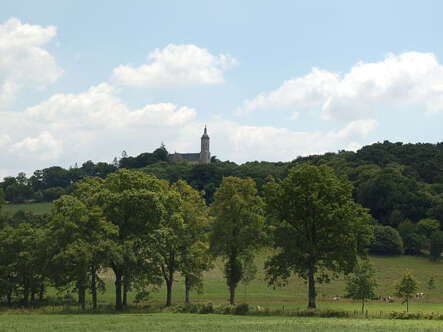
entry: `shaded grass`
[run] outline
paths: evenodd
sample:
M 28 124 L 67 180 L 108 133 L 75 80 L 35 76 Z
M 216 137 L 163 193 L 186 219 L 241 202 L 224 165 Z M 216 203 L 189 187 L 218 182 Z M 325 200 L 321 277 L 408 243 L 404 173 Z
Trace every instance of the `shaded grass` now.
M 408 321 L 394 320 L 360 319 L 312 318 L 286 317 L 273 317 L 214 315 L 168 314 L 131 315 L 17 315 L 9 314 L 0 316 L 0 331 L 18 331 L 22 332 L 31 331 L 39 332 L 46 331 L 71 331 L 75 332 L 94 331 L 225 331 L 316 331 L 327 330 L 328 332 L 357 331 L 441 331 L 442 323 L 437 321 Z

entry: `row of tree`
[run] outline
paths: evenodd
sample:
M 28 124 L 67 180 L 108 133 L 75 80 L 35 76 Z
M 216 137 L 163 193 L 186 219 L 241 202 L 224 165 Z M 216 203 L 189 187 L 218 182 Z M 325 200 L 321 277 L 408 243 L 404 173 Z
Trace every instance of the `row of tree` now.
M 101 277 L 103 270 L 112 270 L 115 278 L 115 306 L 120 311 L 128 302 L 128 290 L 135 289 L 140 300 L 164 281 L 167 291 L 166 305 L 171 305 L 172 288 L 176 275 L 181 274 L 185 279 L 187 302 L 190 288 L 201 286 L 203 271 L 209 269 L 217 256 L 223 258 L 226 281 L 229 288 L 231 305 L 235 302 L 235 291 L 239 282 L 248 277 L 247 272 L 257 250 L 262 247 L 272 247 L 275 254 L 268 259 L 265 266 L 269 285 L 283 285 L 294 273 L 308 281 L 309 307 L 316 308 L 316 283 L 328 281 L 340 273 L 350 274 L 357 265 L 359 257 L 365 257 L 367 248 L 373 235 L 372 218 L 352 197 L 352 184 L 346 179 L 337 177 L 329 166 L 300 165 L 292 168 L 283 180 L 270 179 L 263 187 L 263 198 L 259 194 L 254 180 L 226 176 L 215 192 L 213 203 L 208 207 L 201 191 L 196 191 L 182 179 L 172 184 L 142 172 L 122 169 L 108 175 L 105 179 L 88 177 L 78 182 L 70 195 L 65 195 L 55 201 L 52 213 L 47 217 L 25 216 L 20 220 L 8 219 L 3 222 L 0 232 L 0 272 L 1 294 L 11 303 L 13 296 L 20 296 L 24 305 L 35 300 L 36 296 L 43 298 L 48 285 L 60 290 L 75 289 L 82 307 L 86 305 L 86 291 L 91 292 L 93 308 L 97 308 L 97 292 L 105 286 Z

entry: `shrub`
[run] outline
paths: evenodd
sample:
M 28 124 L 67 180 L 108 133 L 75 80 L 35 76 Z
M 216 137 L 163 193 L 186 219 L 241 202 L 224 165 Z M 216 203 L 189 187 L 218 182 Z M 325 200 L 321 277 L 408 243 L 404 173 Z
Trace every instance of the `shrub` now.
M 397 255 L 403 253 L 403 242 L 398 231 L 389 226 L 383 226 L 377 225 L 374 229 L 374 238 L 369 247 L 371 253 L 378 254 Z
M 214 308 L 214 313 L 219 314 L 232 314 L 233 312 L 234 306 L 230 305 L 231 304 L 228 304 L 224 305 L 220 305 Z
M 235 306 L 233 312 L 236 315 L 244 315 L 248 314 L 249 310 L 249 305 L 246 303 L 242 303 Z
M 200 308 L 199 313 L 202 314 L 207 314 L 214 313 L 214 308 L 212 303 L 206 303 L 208 304 L 203 304 Z

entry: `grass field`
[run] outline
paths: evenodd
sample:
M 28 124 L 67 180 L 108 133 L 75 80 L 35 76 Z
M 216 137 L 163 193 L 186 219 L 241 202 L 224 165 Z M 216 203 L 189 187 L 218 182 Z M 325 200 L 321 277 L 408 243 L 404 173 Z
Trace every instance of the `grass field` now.
M 417 300 L 413 299 L 410 304 L 410 312 L 443 312 L 443 263 L 430 262 L 426 257 L 410 257 L 406 256 L 394 257 L 382 257 L 372 256 L 371 261 L 374 265 L 377 272 L 378 287 L 376 293 L 382 296 L 394 295 L 394 282 L 399 279 L 404 271 L 410 270 L 419 281 L 419 289 L 425 293 L 425 298 Z M 258 305 L 274 309 L 305 309 L 307 302 L 307 287 L 304 281 L 295 277 L 290 280 L 288 286 L 276 289 L 268 287 L 264 279 L 263 264 L 266 251 L 257 256 L 256 263 L 259 269 L 257 279 L 251 282 L 246 289 L 245 284 L 240 284 L 237 289 L 237 303 L 246 302 L 252 305 Z M 202 294 L 191 292 L 191 300 L 195 302 L 211 302 L 215 304 L 227 303 L 228 291 L 223 274 L 223 263 L 218 259 L 214 269 L 206 273 L 204 277 L 204 289 Z M 342 296 L 344 293 L 345 281 L 341 278 L 328 284 L 318 285 L 317 289 L 318 295 L 318 307 L 322 309 L 328 308 L 355 311 L 360 309 L 360 303 L 345 299 L 338 301 L 332 301 L 333 297 L 337 295 Z M 398 300 L 391 304 L 373 300 L 366 305 L 370 313 L 398 311 L 405 311 L 405 306 Z M 103 275 L 107 285 L 105 293 L 99 295 L 99 301 L 101 305 L 108 305 L 114 302 L 113 272 L 109 271 Z M 173 304 L 180 304 L 184 302 L 184 283 L 178 274 L 173 289 Z M 152 294 L 148 304 L 158 306 L 163 305 L 165 298 L 165 290 L 162 288 Z M 435 289 L 427 290 L 427 282 L 432 275 L 435 280 Z M 129 301 L 131 304 L 135 294 L 129 293 Z
M 2 206 L 2 213 L 6 213 L 7 214 L 12 215 L 21 210 L 25 212 L 32 212 L 36 214 L 40 214 L 49 213 L 52 206 L 52 203 L 42 202 L 44 203 L 35 203 L 13 204 L 7 204 Z
M 271 316 L 267 317 L 249 316 L 175 314 L 121 315 L 30 315 L 5 314 L 0 316 L 0 331 L 20 332 L 67 331 L 73 332 L 96 331 L 151 331 L 250 331 L 326 331 L 330 332 L 357 331 L 441 331 L 443 323 L 439 321 L 423 321 L 372 319 L 351 319 L 279 317 Z

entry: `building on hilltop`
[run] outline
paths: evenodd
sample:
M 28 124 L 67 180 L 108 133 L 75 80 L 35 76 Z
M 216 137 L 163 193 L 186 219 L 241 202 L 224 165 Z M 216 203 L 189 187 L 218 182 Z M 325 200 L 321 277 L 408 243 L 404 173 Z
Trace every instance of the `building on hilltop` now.
M 201 153 L 179 153 L 175 152 L 174 154 L 169 154 L 169 159 L 173 162 L 181 162 L 186 161 L 192 164 L 206 164 L 210 163 L 210 139 L 207 133 L 207 129 L 205 125 L 203 136 L 201 138 Z

